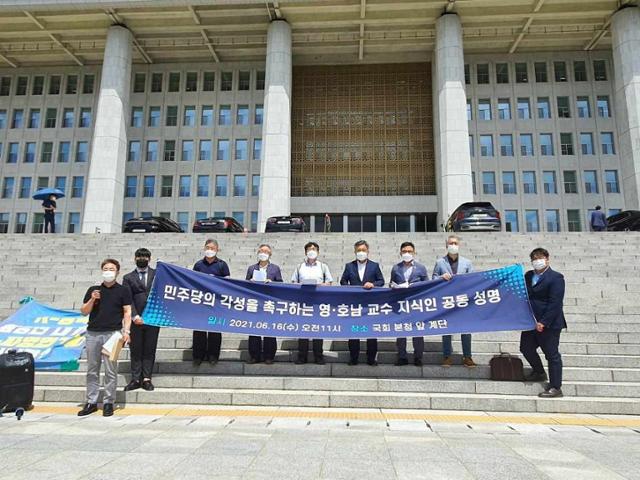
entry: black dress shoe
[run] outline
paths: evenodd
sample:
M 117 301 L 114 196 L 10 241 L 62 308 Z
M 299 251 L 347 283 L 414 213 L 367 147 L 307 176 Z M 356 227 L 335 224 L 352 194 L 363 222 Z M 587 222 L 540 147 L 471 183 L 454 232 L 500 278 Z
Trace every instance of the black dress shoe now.
M 319 365 L 325 365 L 326 361 L 325 363 L 324 357 L 320 356 L 322 357 L 316 357 L 315 359 L 315 363 Z
M 125 392 L 135 390 L 140 388 L 141 386 L 140 382 L 136 380 L 131 380 L 124 388 L 124 390 Z
M 214 366 L 218 363 L 218 359 L 210 359 L 209 361 L 210 365 Z
M 547 380 L 547 376 L 546 372 L 532 372 L 524 377 L 525 381 L 530 382 L 542 382 Z
M 251 358 L 245 363 L 249 364 L 253 364 L 260 363 L 259 360 L 258 360 L 254 358 Z
M 201 365 L 202 364 L 202 360 L 200 359 L 193 359 L 193 366 L 197 367 Z
M 399 359 L 395 362 L 395 366 L 403 366 L 408 365 L 408 359 Z
M 423 360 L 421 359 L 415 359 L 414 364 L 414 365 L 419 367 L 423 366 Z
M 563 397 L 563 392 L 559 389 L 553 388 L 548 389 L 550 390 L 546 390 L 537 395 L 541 398 L 558 398 Z
M 103 406 L 103 417 L 109 417 L 113 415 L 114 411 L 114 409 L 113 404 L 109 403 L 105 403 Z
M 267 365 L 272 365 L 274 362 L 274 360 L 272 359 L 265 359 L 264 363 Z
M 76 415 L 80 417 L 89 415 L 97 411 L 99 409 L 98 408 L 97 404 L 94 404 L 88 403 L 84 405 L 83 409 L 78 412 Z
M 379 363 L 375 360 L 368 360 L 367 363 L 369 366 L 377 366 L 378 364 Z
M 299 358 L 294 361 L 294 363 L 297 365 L 302 365 L 307 363 L 307 360 L 305 359 Z
M 350 366 L 354 366 L 358 365 L 358 360 L 355 360 L 351 359 L 350 361 L 349 359 L 348 365 Z
M 146 391 L 153 391 L 155 388 L 151 381 L 149 380 L 144 380 L 142 383 L 142 389 L 144 389 Z

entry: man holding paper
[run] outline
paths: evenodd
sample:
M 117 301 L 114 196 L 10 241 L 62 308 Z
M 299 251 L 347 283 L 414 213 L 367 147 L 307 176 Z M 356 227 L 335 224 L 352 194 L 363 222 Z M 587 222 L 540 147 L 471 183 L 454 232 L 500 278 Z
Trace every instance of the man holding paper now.
M 401 244 L 400 248 L 401 262 L 393 266 L 391 274 L 390 288 L 406 288 L 411 284 L 428 280 L 428 273 L 425 266 L 415 261 L 415 247 L 413 243 L 408 241 Z M 423 366 L 424 341 L 424 337 L 413 337 L 412 340 L 414 351 L 414 364 L 417 366 Z M 408 356 L 406 348 L 407 342 L 407 338 L 398 338 L 396 341 L 398 356 L 396 366 L 401 366 L 408 365 Z
M 80 312 L 84 315 L 89 315 L 86 337 L 87 371 L 86 380 L 87 384 L 86 397 L 86 403 L 82 410 L 78 412 L 78 416 L 85 416 L 97 411 L 97 406 L 100 387 L 100 372 L 103 361 L 105 366 L 105 380 L 103 404 L 103 417 L 113 416 L 113 404 L 116 398 L 117 382 L 117 356 L 110 354 L 116 346 L 117 342 L 121 340 L 124 345 L 130 342 L 131 312 L 132 299 L 130 290 L 115 281 L 121 267 L 119 261 L 112 259 L 105 259 L 101 264 L 101 272 L 102 284 L 87 289 Z M 106 345 L 109 349 L 108 355 L 102 350 Z M 111 339 L 115 336 L 122 338 Z
M 283 282 L 281 271 L 278 265 L 272 264 L 270 260 L 272 253 L 271 247 L 267 244 L 261 244 L 257 251 L 258 263 L 249 266 L 246 275 L 246 280 L 258 282 Z M 250 364 L 258 363 L 262 361 L 269 365 L 273 364 L 277 348 L 277 342 L 275 337 L 263 337 L 251 335 L 248 340 L 248 346 L 250 358 L 248 362 Z

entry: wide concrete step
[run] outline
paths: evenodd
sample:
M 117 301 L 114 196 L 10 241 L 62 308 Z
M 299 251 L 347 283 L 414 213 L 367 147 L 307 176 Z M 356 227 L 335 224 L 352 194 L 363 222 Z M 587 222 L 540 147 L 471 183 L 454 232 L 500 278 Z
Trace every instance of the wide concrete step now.
M 295 391 L 300 390 L 354 391 L 444 393 L 474 393 L 508 395 L 536 395 L 544 390 L 541 383 L 510 382 L 500 382 L 487 380 L 449 379 L 414 379 L 380 378 L 302 377 L 268 376 L 174 375 L 156 375 L 153 380 L 156 387 L 163 388 L 187 388 L 285 390 Z M 569 382 L 563 383 L 563 391 L 566 396 L 581 396 L 640 397 L 640 382 Z M 85 386 L 86 378 L 85 374 L 77 372 L 38 372 L 36 381 L 39 387 L 62 386 Z M 118 384 L 122 386 L 128 382 L 128 376 L 119 374 Z
M 381 364 L 377 366 L 370 366 L 362 363 L 356 366 L 350 366 L 344 363 L 328 363 L 324 365 L 309 364 L 299 365 L 289 362 L 277 362 L 271 365 L 261 364 L 249 364 L 237 361 L 221 361 L 214 365 L 205 362 L 196 367 L 190 361 L 157 361 L 154 368 L 154 374 L 173 375 L 227 375 L 311 377 L 386 378 L 420 378 L 469 379 L 490 379 L 490 368 L 486 365 L 479 365 L 474 368 L 466 368 L 459 364 L 448 367 L 437 365 L 425 365 L 418 367 L 411 364 L 399 367 L 389 364 Z M 563 371 L 563 378 L 568 381 L 603 382 L 640 382 L 640 368 L 614 368 L 568 367 L 564 366 Z M 126 375 L 130 374 L 130 362 L 126 360 L 118 362 L 118 371 Z M 86 360 L 80 360 L 79 372 L 86 372 Z
M 586 341 L 578 343 L 574 342 L 568 343 L 563 341 L 561 347 L 562 353 L 609 355 L 640 355 L 640 344 L 621 344 L 617 342 L 587 344 Z M 472 344 L 474 353 L 515 353 L 519 351 L 519 342 L 479 341 L 475 340 Z M 192 342 L 190 338 L 160 338 L 158 342 L 158 349 L 170 349 L 175 348 L 190 349 Z M 228 349 L 247 350 L 247 340 L 227 340 L 223 338 L 223 348 Z M 438 341 L 425 341 L 425 352 L 441 352 L 443 347 L 438 337 Z M 280 340 L 278 344 L 278 350 L 297 350 L 296 340 Z M 378 342 L 378 352 L 396 352 L 395 342 Z M 347 351 L 347 342 L 333 342 L 326 349 L 335 351 Z M 454 351 L 461 351 L 461 341 L 452 341 Z M 367 350 L 363 344 L 360 351 Z
M 640 366 L 640 355 L 610 355 L 588 354 L 563 354 L 563 364 L 567 366 L 633 368 Z M 163 349 L 157 351 L 156 360 L 161 361 L 192 360 L 192 351 L 187 349 Z M 248 352 L 234 349 L 221 350 L 220 360 L 248 360 Z M 327 362 L 347 363 L 349 359 L 349 352 L 345 350 L 341 351 L 325 351 L 325 358 Z M 292 351 L 280 351 L 276 353 L 275 362 L 290 362 L 295 360 L 298 352 Z M 442 354 L 435 352 L 425 352 L 423 359 L 425 364 L 439 365 L 442 359 Z M 395 363 L 398 355 L 394 352 L 383 352 L 378 353 L 378 363 L 389 364 Z M 474 361 L 480 365 L 488 365 L 495 353 L 483 353 L 479 352 L 473 354 Z M 129 350 L 123 350 L 120 358 L 124 360 L 129 358 Z M 458 353 L 451 356 L 455 362 L 461 363 L 461 357 Z
M 279 406 L 361 408 L 425 409 L 444 410 L 472 410 L 479 411 L 614 414 L 640 415 L 640 403 L 635 399 L 607 397 L 573 397 L 569 396 L 559 399 L 542 399 L 532 395 L 515 395 L 451 393 L 343 391 L 334 391 L 317 389 L 289 391 L 284 390 L 189 388 L 158 388 L 152 392 L 139 391 L 125 392 L 119 391 L 116 401 L 120 403 L 171 404 L 258 406 Z M 37 387 L 34 401 L 59 402 L 73 402 L 82 403 L 85 398 L 85 389 L 81 386 L 57 386 L 55 387 Z

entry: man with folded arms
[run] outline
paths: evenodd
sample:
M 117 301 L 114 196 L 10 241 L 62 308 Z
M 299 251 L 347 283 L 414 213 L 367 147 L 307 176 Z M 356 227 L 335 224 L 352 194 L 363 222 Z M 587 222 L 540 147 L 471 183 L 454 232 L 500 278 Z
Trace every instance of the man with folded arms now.
M 80 312 L 84 315 L 89 315 L 86 337 L 87 373 L 86 403 L 82 410 L 78 412 L 78 416 L 85 416 L 96 412 L 100 388 L 100 372 L 103 361 L 105 366 L 105 380 L 103 404 L 103 417 L 113 416 L 113 404 L 116 398 L 117 382 L 117 361 L 111 361 L 108 355 L 103 354 L 103 346 L 116 332 L 121 331 L 124 343 L 129 343 L 130 339 L 132 297 L 130 290 L 115 281 L 120 269 L 120 263 L 114 259 L 105 259 L 101 264 L 101 272 L 102 284 L 87 289 Z

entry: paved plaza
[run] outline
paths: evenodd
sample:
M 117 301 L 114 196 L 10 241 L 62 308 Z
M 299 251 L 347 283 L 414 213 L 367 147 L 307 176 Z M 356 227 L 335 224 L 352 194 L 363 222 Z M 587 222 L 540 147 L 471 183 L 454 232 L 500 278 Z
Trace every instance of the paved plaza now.
M 497 413 L 360 409 L 248 408 L 136 406 L 117 411 L 113 418 L 104 418 L 98 414 L 82 419 L 75 416 L 76 406 L 69 404 L 43 404 L 18 422 L 12 415 L 0 419 L 0 457 L 2 461 L 1 479 L 183 479 L 357 479 L 524 479 L 593 480 L 640 479 L 640 417 L 574 415 L 506 414 Z

